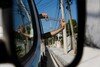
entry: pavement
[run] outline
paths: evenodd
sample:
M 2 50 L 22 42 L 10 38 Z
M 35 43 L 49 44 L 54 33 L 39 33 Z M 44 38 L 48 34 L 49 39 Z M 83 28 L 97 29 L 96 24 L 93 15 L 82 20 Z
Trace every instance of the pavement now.
M 63 49 L 61 48 L 51 47 L 50 46 L 48 50 L 52 53 L 54 54 L 52 55 L 55 55 L 60 62 L 65 66 L 72 62 L 73 58 L 74 60 L 75 54 L 74 56 L 73 51 L 71 51 L 67 54 L 65 54 Z
M 83 56 L 78 66 L 76 67 L 100 67 L 100 49 L 93 48 L 89 47 L 84 47 Z
M 88 66 L 93 67 L 100 67 L 100 49 L 99 49 L 88 47 L 85 46 L 83 51 L 83 55 L 81 60 L 79 64 L 78 63 L 77 67 L 90 67 Z M 50 51 L 54 53 L 56 57 L 60 60 L 63 65 L 69 65 L 67 64 L 71 63 L 75 56 L 73 53 L 73 51 L 71 51 L 67 54 L 65 54 L 62 48 L 50 47 L 49 50 Z

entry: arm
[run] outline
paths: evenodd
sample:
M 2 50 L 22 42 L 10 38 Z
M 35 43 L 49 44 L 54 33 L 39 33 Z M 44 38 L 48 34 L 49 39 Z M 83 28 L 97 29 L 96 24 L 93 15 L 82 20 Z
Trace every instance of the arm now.
M 59 28 L 56 30 L 49 32 L 48 32 L 44 34 L 42 34 L 42 38 L 45 39 L 53 36 L 57 34 L 62 31 L 65 27 L 66 25 L 65 21 L 61 20 L 61 24 L 60 28 Z
M 53 36 L 57 34 L 63 30 L 65 28 L 60 28 L 56 30 L 50 32 L 51 34 L 51 36 Z
M 26 37 L 31 38 L 29 34 L 24 33 L 20 33 Z
M 60 28 L 59 28 L 56 30 L 50 32 L 51 34 L 51 36 L 53 36 L 57 34 L 63 30 L 65 28 L 66 24 L 64 20 L 61 20 L 61 22 L 60 26 L 61 24 Z
M 21 30 L 17 32 L 25 37 L 32 38 L 29 34 L 25 33 L 24 34 Z

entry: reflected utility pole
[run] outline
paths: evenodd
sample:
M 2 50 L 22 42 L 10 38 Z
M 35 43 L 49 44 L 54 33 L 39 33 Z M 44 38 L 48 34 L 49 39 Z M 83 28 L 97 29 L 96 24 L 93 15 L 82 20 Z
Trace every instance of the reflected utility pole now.
M 72 22 L 72 17 L 70 5 L 72 4 L 72 1 L 71 0 L 67 0 L 66 4 L 67 2 L 67 7 L 66 7 L 69 13 L 70 21 L 71 32 L 72 34 L 71 33 L 72 37 L 71 35 L 72 48 L 74 51 L 75 53 L 77 48 L 76 46 L 77 44 L 75 37 L 74 30 Z
M 67 37 L 66 26 L 63 31 L 63 43 L 64 53 L 67 54 Z M 65 16 L 64 11 L 64 4 L 63 0 L 60 0 L 60 4 L 61 8 L 62 19 L 64 19 L 65 20 L 64 14 Z

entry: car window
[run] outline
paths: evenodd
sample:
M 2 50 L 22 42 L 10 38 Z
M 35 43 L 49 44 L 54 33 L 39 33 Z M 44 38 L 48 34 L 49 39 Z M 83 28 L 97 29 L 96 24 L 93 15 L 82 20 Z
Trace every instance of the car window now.
M 16 51 L 19 58 L 21 58 L 27 54 L 30 50 L 33 45 L 33 41 L 34 31 L 32 24 L 30 11 L 29 6 L 27 0 L 16 0 L 14 1 L 13 2 L 13 15 L 14 19 L 13 17 L 14 29 L 15 37 Z

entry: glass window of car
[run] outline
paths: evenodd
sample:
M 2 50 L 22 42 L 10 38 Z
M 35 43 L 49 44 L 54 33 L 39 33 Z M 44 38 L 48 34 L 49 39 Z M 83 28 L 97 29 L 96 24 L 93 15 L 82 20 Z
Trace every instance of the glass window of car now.
M 27 0 L 17 0 L 13 1 L 13 17 L 14 21 L 13 19 L 14 25 L 15 38 L 16 50 L 17 54 L 19 58 L 21 58 L 27 54 L 30 50 L 33 45 L 33 40 L 34 32 L 33 34 L 34 30 L 32 24 L 30 11 L 29 6 Z

